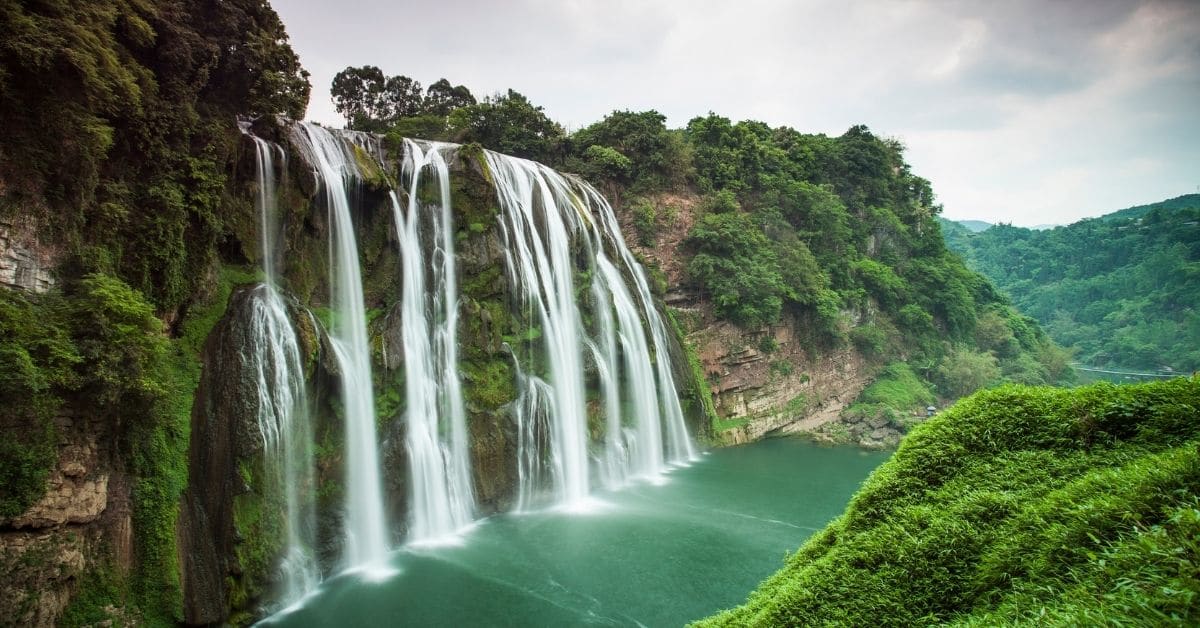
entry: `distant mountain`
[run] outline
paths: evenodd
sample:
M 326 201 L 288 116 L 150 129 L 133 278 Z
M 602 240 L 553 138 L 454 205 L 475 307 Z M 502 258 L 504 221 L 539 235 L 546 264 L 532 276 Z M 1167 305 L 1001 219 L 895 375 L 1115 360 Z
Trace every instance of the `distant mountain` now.
M 1200 207 L 1200 194 L 1188 194 L 1159 202 L 1145 205 L 1131 207 L 1101 216 L 1103 220 L 1114 220 L 1136 218 L 1141 217 L 1156 209 L 1171 210 L 1194 208 Z
M 1079 361 L 1093 365 L 1155 370 L 1166 366 L 1182 373 L 1200 369 L 1200 195 L 1195 194 L 1130 208 L 1049 231 L 1041 231 L 1001 224 L 975 234 L 960 224 L 942 222 L 942 230 L 947 246 L 963 255 L 969 266 L 985 275 L 1010 296 L 1020 311 L 1036 318 L 1056 342 L 1076 349 Z
M 992 224 L 984 221 L 976 220 L 961 220 L 956 222 L 964 227 L 968 230 L 974 233 L 983 232 L 992 226 Z

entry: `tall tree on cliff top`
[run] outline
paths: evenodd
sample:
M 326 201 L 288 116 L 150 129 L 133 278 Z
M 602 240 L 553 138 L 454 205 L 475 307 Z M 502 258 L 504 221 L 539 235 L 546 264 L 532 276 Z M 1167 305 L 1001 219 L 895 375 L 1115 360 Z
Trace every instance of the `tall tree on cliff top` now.
M 420 83 L 406 76 L 386 76 L 378 67 L 373 66 L 349 67 L 335 75 L 330 88 L 336 110 L 346 118 L 348 129 L 378 132 L 384 131 L 401 118 L 418 116 L 426 111 L 426 103 Z

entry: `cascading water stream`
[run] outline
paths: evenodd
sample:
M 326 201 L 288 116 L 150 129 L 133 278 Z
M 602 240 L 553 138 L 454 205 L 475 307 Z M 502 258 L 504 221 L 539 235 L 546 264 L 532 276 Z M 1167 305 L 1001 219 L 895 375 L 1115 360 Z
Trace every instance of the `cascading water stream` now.
M 582 187 L 590 206 L 600 218 L 600 223 L 625 267 L 627 273 L 634 281 L 646 320 L 649 325 L 656 359 L 655 368 L 658 378 L 658 394 L 665 418 L 668 461 L 674 464 L 683 464 L 697 459 L 696 452 L 687 430 L 677 388 L 671 370 L 666 327 L 653 301 L 644 269 L 636 260 L 620 235 L 619 225 L 611 206 L 600 193 L 585 183 Z
M 583 348 L 589 349 L 603 396 L 606 434 L 603 454 L 596 456 L 601 477 L 609 487 L 621 484 L 627 477 L 658 478 L 668 462 L 679 464 L 694 458 L 670 366 L 666 328 L 655 306 L 644 273 L 624 243 L 611 207 L 595 189 L 534 162 L 484 151 L 502 212 L 501 224 L 509 280 L 530 315 L 541 324 L 543 355 L 527 356 L 532 364 L 519 374 L 519 396 L 516 413 L 519 425 L 520 508 L 529 507 L 548 486 L 556 502 L 573 506 L 586 498 L 590 480 Z M 591 294 L 595 338 L 589 338 L 575 293 L 576 250 L 585 248 L 589 254 L 583 261 L 592 277 Z M 615 250 L 625 272 L 607 258 L 605 250 Z M 637 295 L 627 290 L 631 279 Z
M 346 141 L 320 126 L 309 123 L 301 123 L 292 128 L 295 142 L 307 152 L 323 191 L 332 226 L 330 283 L 335 316 L 329 336 L 339 367 L 342 388 L 346 442 L 345 528 L 344 567 L 353 568 L 383 561 L 389 549 L 387 526 L 384 515 L 375 426 L 375 410 L 359 257 L 346 187 L 358 174 L 350 147 Z
M 391 196 L 402 264 L 403 281 L 401 301 L 405 364 L 407 447 L 411 485 L 410 542 L 424 542 L 447 538 L 471 523 L 474 510 L 466 420 L 457 359 L 458 295 L 447 155 L 457 147 L 446 144 L 421 144 L 406 140 L 402 177 L 408 191 L 407 211 L 403 211 L 395 193 Z M 422 185 L 431 179 L 439 192 L 439 203 L 429 206 L 420 201 Z M 422 234 L 430 235 L 427 243 Z
M 276 289 L 274 233 L 277 208 L 273 153 L 278 150 L 282 158 L 286 159 L 282 149 L 252 135 L 256 146 L 258 195 L 257 203 L 261 219 L 263 267 L 266 282 L 256 288 L 251 297 L 251 316 L 248 329 L 249 346 L 242 356 L 251 363 L 259 395 L 257 420 L 269 470 L 273 472 L 276 489 L 283 491 L 287 534 L 285 554 L 280 566 L 282 589 L 279 601 L 285 606 L 298 600 L 315 587 L 321 576 L 312 548 L 315 544 L 315 516 L 313 500 L 300 492 L 313 488 L 312 430 L 308 408 L 308 400 L 297 338 L 282 298 Z
M 556 502 L 568 505 L 578 504 L 587 498 L 589 490 L 589 465 L 587 449 L 585 394 L 581 348 L 583 335 L 579 309 L 575 299 L 573 264 L 570 247 L 572 234 L 579 231 L 581 217 L 570 204 L 567 187 L 559 174 L 537 163 L 484 151 L 504 215 L 502 226 L 507 245 L 508 271 L 519 294 L 537 312 L 543 337 L 553 402 L 553 416 L 532 416 L 529 420 L 544 420 L 549 443 L 548 460 L 529 453 L 528 448 L 537 447 L 537 439 L 523 439 L 519 446 L 526 451 L 520 455 L 522 460 L 546 460 Z M 520 504 L 529 504 L 540 487 L 522 484 Z M 540 389 L 540 378 L 526 373 L 523 382 Z M 538 428 L 522 426 L 522 433 L 535 434 Z M 540 474 L 532 472 L 522 474 L 532 479 Z M 563 200 L 569 204 L 565 209 L 558 206 Z

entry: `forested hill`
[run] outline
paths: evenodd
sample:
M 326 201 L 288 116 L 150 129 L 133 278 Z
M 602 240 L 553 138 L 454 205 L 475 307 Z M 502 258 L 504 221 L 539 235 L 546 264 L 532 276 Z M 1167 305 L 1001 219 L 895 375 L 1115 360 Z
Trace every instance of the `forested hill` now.
M 1076 359 L 1090 365 L 1154 370 L 1166 367 L 1183 373 L 1200 368 L 1200 210 L 1200 195 L 1187 195 L 1154 204 L 1134 207 L 1048 231 L 1038 231 L 1001 224 L 977 234 L 943 223 L 948 246 L 964 255 L 971 267 L 989 277 L 1003 291 L 1009 294 L 1018 309 L 1037 318 L 1056 342 L 1077 349 Z
M 536 160 L 585 177 L 612 198 L 624 224 L 632 224 L 643 259 L 660 278 L 660 285 L 698 297 L 700 307 L 748 331 L 797 320 L 813 352 L 849 345 L 876 362 L 906 361 L 946 399 L 998 382 L 1055 383 L 1064 375 L 1065 358 L 1033 321 L 1010 308 L 985 278 L 970 270 L 945 247 L 936 217 L 939 211 L 930 182 L 911 172 L 902 143 L 858 124 L 837 138 L 751 121 L 736 122 L 715 114 L 693 118 L 683 128 L 671 129 L 658 111 L 617 111 L 571 134 L 516 90 L 477 100 L 467 87 L 442 79 L 425 88 L 407 76 L 385 76 L 377 67 L 348 67 L 333 80 L 332 95 L 349 128 L 400 136 L 469 143 Z

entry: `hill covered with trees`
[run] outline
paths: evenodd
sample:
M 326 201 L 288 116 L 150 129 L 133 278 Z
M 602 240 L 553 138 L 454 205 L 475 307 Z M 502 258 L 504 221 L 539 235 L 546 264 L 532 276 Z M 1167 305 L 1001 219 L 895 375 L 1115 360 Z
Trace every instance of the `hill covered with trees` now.
M 1046 232 L 1000 224 L 976 235 L 943 223 L 948 245 L 963 254 L 969 265 L 994 281 L 1019 310 L 1036 318 L 1056 342 L 1075 349 L 1077 359 L 1087 365 L 1155 370 L 1166 367 L 1182 373 L 1200 368 L 1200 223 L 1200 195 L 1187 195 L 1154 204 L 1134 207 Z
M 1013 309 L 987 279 L 969 269 L 944 245 L 933 188 L 904 162 L 904 146 L 859 124 L 836 138 L 753 121 L 735 122 L 715 114 L 693 118 L 684 128 L 671 129 L 658 111 L 614 111 L 602 120 L 570 134 L 516 90 L 476 100 L 468 89 L 441 78 L 423 93 L 418 82 L 403 76 L 389 77 L 369 66 L 344 70 L 333 79 L 333 100 L 350 128 L 382 132 L 397 140 L 403 136 L 468 143 L 540 161 L 579 174 L 602 189 L 634 232 L 645 262 L 653 266 L 663 241 L 679 241 L 680 288 L 695 294 L 717 317 L 747 330 L 764 329 L 788 320 L 800 321 L 816 351 L 848 345 L 881 364 L 906 361 L 924 383 L 911 396 L 926 398 L 931 387 L 943 398 L 953 398 L 982 386 L 1008 381 L 1035 384 L 1058 382 L 1070 376 L 1066 355 L 1047 338 L 1036 322 Z M 686 221 L 680 218 L 681 207 L 691 210 Z

